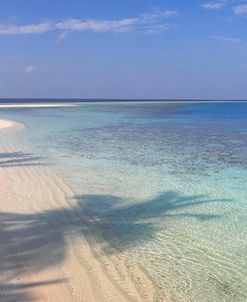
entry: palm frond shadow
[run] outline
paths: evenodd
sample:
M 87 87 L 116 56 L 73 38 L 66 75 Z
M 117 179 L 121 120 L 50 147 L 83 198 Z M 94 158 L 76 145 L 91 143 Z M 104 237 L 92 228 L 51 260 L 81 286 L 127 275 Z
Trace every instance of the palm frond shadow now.
M 133 204 L 128 204 L 122 199 L 116 196 L 102 195 L 85 195 L 77 196 L 75 201 L 70 201 L 72 205 L 67 208 L 58 208 L 32 214 L 0 213 L 0 236 L 1 240 L 0 249 L 0 280 L 0 300 L 4 302 L 25 301 L 35 301 L 35 298 L 30 296 L 30 289 L 41 284 L 8 283 L 12 280 L 25 273 L 26 268 L 36 272 L 62 264 L 65 259 L 68 246 L 67 236 L 80 238 L 81 234 L 88 239 L 92 245 L 101 243 L 103 253 L 115 253 L 122 249 L 129 249 L 145 241 L 152 239 L 161 226 L 155 221 L 159 219 L 176 219 L 176 224 L 181 219 L 194 218 L 203 221 L 210 219 L 219 219 L 219 216 L 204 212 L 194 213 L 190 210 L 205 204 L 209 204 L 217 202 L 229 202 L 229 199 L 213 200 L 203 196 L 184 196 L 177 192 L 168 191 L 150 200 Z M 55 282 L 66 282 L 66 280 L 53 280 L 47 282 L 46 286 Z M 4 276 L 9 276 L 5 280 Z
M 91 218 L 88 222 L 88 232 L 95 235 L 88 236 L 93 238 L 92 243 L 97 236 L 97 242 L 101 242 L 105 248 L 103 253 L 111 253 L 115 250 L 131 248 L 139 244 L 143 241 L 151 240 L 162 227 L 159 220 L 174 219 L 178 224 L 180 219 L 194 218 L 202 222 L 214 219 L 220 219 L 221 215 L 206 213 L 205 210 L 199 211 L 200 206 L 212 204 L 218 202 L 230 202 L 230 199 L 210 199 L 203 195 L 184 196 L 177 192 L 169 191 L 161 194 L 153 199 L 143 202 L 127 205 L 121 198 L 105 195 L 89 195 L 77 196 L 77 199 L 82 203 L 85 212 Z
M 44 157 L 40 156 L 35 156 L 32 154 L 19 151 L 17 152 L 12 152 L 4 153 L 0 153 L 0 167 L 2 168 L 15 167 L 32 166 L 36 166 L 45 165 L 45 163 L 40 161 L 44 159 Z

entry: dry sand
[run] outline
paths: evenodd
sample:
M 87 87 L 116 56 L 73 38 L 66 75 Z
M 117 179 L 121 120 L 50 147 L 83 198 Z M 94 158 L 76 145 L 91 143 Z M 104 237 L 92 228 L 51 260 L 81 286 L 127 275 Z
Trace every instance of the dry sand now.
M 7 302 L 46 301 L 59 302 L 76 301 L 80 302 L 107 301 L 111 302 L 126 301 L 161 301 L 157 294 L 153 283 L 145 272 L 123 252 L 106 255 L 98 242 L 92 243 L 94 237 L 89 235 L 94 222 L 83 212 L 83 203 L 76 200 L 73 192 L 55 172 L 46 164 L 45 160 L 27 152 L 19 142 L 18 131 L 24 128 L 20 124 L 9 121 L 0 121 L 0 241 L 0 302 Z
M 46 103 L 48 104 L 42 103 L 33 103 L 27 104 L 22 103 L 18 104 L 0 104 L 0 108 L 41 108 L 58 107 L 72 107 L 77 105 L 74 103 Z

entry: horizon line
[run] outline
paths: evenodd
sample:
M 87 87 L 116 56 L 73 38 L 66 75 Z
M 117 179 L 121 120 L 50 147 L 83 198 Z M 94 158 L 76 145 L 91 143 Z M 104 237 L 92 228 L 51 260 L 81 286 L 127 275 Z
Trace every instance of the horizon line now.
M 142 101 L 147 102 L 162 102 L 171 101 L 169 102 L 175 101 L 173 102 L 180 101 L 192 101 L 190 102 L 200 101 L 207 102 L 205 101 L 232 102 L 242 101 L 246 102 L 247 98 L 236 99 L 210 98 L 156 98 L 67 98 L 69 97 L 63 98 L 57 98 L 59 97 L 53 98 L 29 98 L 31 97 L 26 98 L 22 97 L 18 98 L 9 98 L 11 97 L 4 98 L 0 97 L 0 102 L 9 101 L 45 101 L 66 102 L 70 102 L 68 101 L 75 102 L 108 102 L 121 102 L 119 101 L 126 102 L 138 102 Z

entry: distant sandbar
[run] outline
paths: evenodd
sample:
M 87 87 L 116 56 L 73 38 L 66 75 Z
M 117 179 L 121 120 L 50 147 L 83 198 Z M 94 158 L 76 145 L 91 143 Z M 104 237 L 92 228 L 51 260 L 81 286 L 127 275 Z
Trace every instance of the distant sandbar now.
M 23 127 L 25 126 L 20 123 L 14 121 L 2 119 L 0 119 L 0 130 L 11 128 L 20 129 L 25 128 Z
M 72 107 L 77 105 L 73 103 L 71 104 L 65 104 L 59 103 L 57 104 L 53 103 L 55 104 L 49 103 L 51 104 L 46 104 L 42 103 L 38 104 L 30 103 L 32 104 L 0 104 L 0 109 L 3 108 L 38 108 L 55 107 Z

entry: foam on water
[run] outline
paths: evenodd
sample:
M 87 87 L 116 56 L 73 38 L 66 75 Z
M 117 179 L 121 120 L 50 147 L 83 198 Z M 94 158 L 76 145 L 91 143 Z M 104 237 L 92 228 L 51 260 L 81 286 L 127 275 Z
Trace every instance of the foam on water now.
M 29 129 L 24 135 L 33 149 L 49 156 L 51 162 L 75 191 L 78 199 L 83 201 L 85 210 L 93 220 L 95 225 L 94 235 L 97 242 L 101 242 L 105 253 L 118 253 L 124 251 L 143 266 L 153 278 L 163 295 L 173 301 L 247 301 L 247 272 L 247 205 L 246 201 L 247 191 L 247 134 L 246 129 L 247 104 L 243 103 L 178 105 L 170 104 L 112 104 L 106 104 L 84 105 L 74 108 L 49 108 L 1 109 L 1 115 L 24 123 Z

